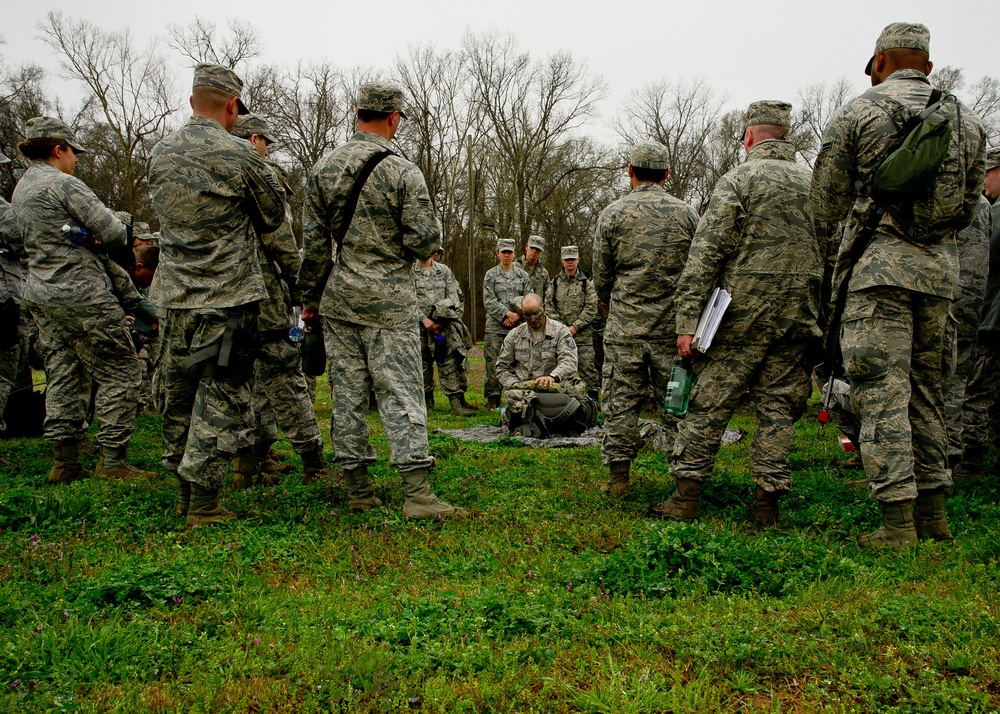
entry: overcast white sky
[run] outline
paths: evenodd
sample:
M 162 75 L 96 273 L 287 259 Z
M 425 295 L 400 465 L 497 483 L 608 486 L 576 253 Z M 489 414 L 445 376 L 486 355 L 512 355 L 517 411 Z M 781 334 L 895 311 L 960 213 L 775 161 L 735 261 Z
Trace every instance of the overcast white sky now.
M 761 98 L 784 99 L 796 105 L 798 90 L 812 83 L 847 77 L 861 92 L 868 84 L 862 71 L 882 27 L 892 21 L 924 22 L 931 29 L 931 57 L 937 66 L 962 66 L 969 84 L 986 74 L 1000 75 L 996 53 L 1000 6 L 995 0 L 981 2 L 928 0 L 892 3 L 851 0 L 791 3 L 769 14 L 751 15 L 753 9 L 781 4 L 724 0 L 664 0 L 658 3 L 624 3 L 613 0 L 510 0 L 494 3 L 441 0 L 421 2 L 393 0 L 365 3 L 242 0 L 231 4 L 178 0 L 152 3 L 117 0 L 78 0 L 46 4 L 7 0 L 2 31 L 6 43 L 0 50 L 8 62 L 33 61 L 55 72 L 58 62 L 38 37 L 37 25 L 49 10 L 60 10 L 73 19 L 84 17 L 107 30 L 129 26 L 140 41 L 164 35 L 167 23 L 187 24 L 197 15 L 223 26 L 234 15 L 260 26 L 266 46 L 261 62 L 284 64 L 326 58 L 340 67 L 366 65 L 388 69 L 395 55 L 412 43 L 432 43 L 439 48 L 458 48 L 464 33 L 495 30 L 514 34 L 535 57 L 566 49 L 609 83 L 609 96 L 603 105 L 604 121 L 620 110 L 629 93 L 656 79 L 704 79 L 735 108 Z M 53 94 L 73 101 L 80 90 L 52 76 L 49 85 Z M 187 73 L 175 51 L 163 49 L 179 69 L 179 103 L 186 97 Z

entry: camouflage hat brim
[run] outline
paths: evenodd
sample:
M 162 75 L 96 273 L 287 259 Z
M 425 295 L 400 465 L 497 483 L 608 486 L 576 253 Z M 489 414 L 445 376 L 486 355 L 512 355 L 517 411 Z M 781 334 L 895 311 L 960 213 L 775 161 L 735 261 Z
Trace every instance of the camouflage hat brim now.
M 241 115 L 246 115 L 251 113 L 247 106 L 239 96 L 237 96 L 237 100 L 238 114 Z
M 872 57 L 868 61 L 865 68 L 865 75 L 871 76 L 872 67 L 875 59 L 875 54 L 873 53 Z

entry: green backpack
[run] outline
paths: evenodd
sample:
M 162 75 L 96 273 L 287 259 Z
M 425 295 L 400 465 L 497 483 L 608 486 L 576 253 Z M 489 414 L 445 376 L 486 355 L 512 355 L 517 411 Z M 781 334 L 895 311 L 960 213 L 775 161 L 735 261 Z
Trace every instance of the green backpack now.
M 948 153 L 952 137 L 950 118 L 937 111 L 944 104 L 945 98 L 940 89 L 934 89 L 923 111 L 910 117 L 904 124 L 900 133 L 902 140 L 889 154 L 876 171 L 871 190 L 871 198 L 880 205 L 886 206 L 915 200 L 931 186 Z

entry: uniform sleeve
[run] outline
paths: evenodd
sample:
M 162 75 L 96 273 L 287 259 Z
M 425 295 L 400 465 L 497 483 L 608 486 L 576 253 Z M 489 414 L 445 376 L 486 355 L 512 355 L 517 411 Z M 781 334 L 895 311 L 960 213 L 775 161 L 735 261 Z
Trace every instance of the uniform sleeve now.
M 586 329 L 590 327 L 597 316 L 598 310 L 596 291 L 593 280 L 587 280 L 586 284 L 583 309 L 574 324 L 578 332 Z
M 690 245 L 687 262 L 678 282 L 675 304 L 677 334 L 682 335 L 695 333 L 705 302 L 724 267 L 726 260 L 739 246 L 746 213 L 732 179 L 724 176 L 717 184 L 705 213 L 702 217 Z
M 285 220 L 286 214 L 285 193 L 277 176 L 251 146 L 247 144 L 242 173 L 249 200 L 249 217 L 258 235 L 276 231 Z
M 557 339 L 557 364 L 550 374 L 559 381 L 562 382 L 567 380 L 576 374 L 578 367 L 578 352 L 575 342 L 567 329 L 562 329 Z
M 325 195 L 326 181 L 321 170 L 313 170 L 308 180 L 303 208 L 303 254 L 297 281 L 297 289 L 304 307 L 318 308 L 332 266 L 333 256 L 333 231 L 330 225 Z
M 297 276 L 302 264 L 292 228 L 292 220 L 290 212 L 286 209 L 285 219 L 276 231 L 261 235 L 261 242 L 265 256 L 280 269 L 281 279 L 287 284 L 295 302 Z
M 73 177 L 63 183 L 65 193 L 63 199 L 68 213 L 94 236 L 101 240 L 101 250 L 106 251 L 124 247 L 127 243 L 127 228 L 100 200 L 87 185 Z
M 515 356 L 514 343 L 516 331 L 512 330 L 506 336 L 501 347 L 500 353 L 496 365 L 496 373 L 498 381 L 504 388 L 508 388 L 519 381 L 514 369 Z
M 606 208 L 598 220 L 592 253 L 593 257 L 593 279 L 597 295 L 603 303 L 610 304 L 611 295 L 614 284 L 614 278 L 616 271 L 616 261 L 613 251 L 613 240 L 614 230 L 612 214 Z
M 486 311 L 491 318 L 498 322 L 502 322 L 506 315 L 508 309 L 506 305 L 502 305 L 496 291 L 496 272 L 489 271 L 484 278 L 483 289 L 483 304 Z
M 962 226 L 972 224 L 977 212 L 985 178 L 985 134 L 980 125 L 976 125 L 975 131 L 970 131 L 964 143 L 968 153 L 964 160 L 967 167 L 963 209 Z
M 420 260 L 427 260 L 438 246 L 441 238 L 441 228 L 439 219 L 434 209 L 424 177 L 417 167 L 410 165 L 402 174 L 404 193 L 401 207 L 402 213 L 401 217 L 404 248 L 414 257 Z
M 854 201 L 854 186 L 858 175 L 855 118 L 850 104 L 838 110 L 825 129 L 820 151 L 814 163 L 811 190 L 811 200 L 814 219 L 835 225 L 846 217 Z
M 445 270 L 446 280 L 446 298 L 450 304 L 454 306 L 459 319 L 464 318 L 464 294 L 460 285 L 449 267 L 442 265 L 441 267 Z

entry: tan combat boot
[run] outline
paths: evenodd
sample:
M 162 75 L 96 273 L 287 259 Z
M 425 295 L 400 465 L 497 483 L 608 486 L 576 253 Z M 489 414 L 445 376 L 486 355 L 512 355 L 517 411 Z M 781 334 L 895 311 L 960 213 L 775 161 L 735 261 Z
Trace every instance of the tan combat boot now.
M 177 476 L 178 487 L 177 498 L 176 515 L 182 517 L 186 517 L 190 507 L 191 495 L 192 488 L 191 483 Z
M 750 507 L 750 513 L 752 522 L 759 527 L 777 526 L 779 518 L 779 499 L 788 493 L 785 491 L 768 491 L 757 485 L 755 498 Z
M 462 404 L 459 395 L 455 394 L 449 396 L 450 407 L 452 412 L 456 415 L 462 417 L 468 417 L 473 415 L 473 412 L 466 409 Z
M 630 461 L 614 461 L 609 464 L 609 477 L 606 483 L 601 485 L 601 491 L 609 495 L 616 496 L 624 496 L 630 491 Z
M 231 462 L 233 473 L 232 490 L 237 491 L 244 490 L 256 485 L 258 472 L 258 462 L 251 454 L 238 454 Z
M 347 481 L 349 511 L 363 513 L 383 506 L 383 502 L 374 495 L 374 491 L 370 480 L 367 466 L 360 466 L 356 468 L 344 470 L 344 475 Z
M 699 517 L 698 505 L 703 486 L 703 482 L 695 479 L 677 478 L 675 491 L 667 501 L 650 506 L 648 514 L 654 517 L 669 520 L 691 522 Z
M 467 401 L 465 392 L 461 392 L 459 396 L 460 402 L 462 407 L 474 414 L 479 412 L 478 408 L 472 405 Z
M 53 450 L 54 464 L 47 478 L 49 483 L 57 483 L 66 482 L 83 477 L 84 473 L 79 461 L 78 450 L 78 445 L 76 441 L 52 442 Z
M 447 503 L 440 500 L 432 493 L 427 479 L 428 469 L 424 468 L 410 471 L 402 472 L 404 494 L 406 499 L 403 506 L 403 516 L 412 519 L 459 519 L 468 515 L 468 511 L 464 508 L 454 507 Z
M 333 477 L 333 473 L 326 464 L 323 455 L 322 447 L 321 446 L 309 451 L 303 452 L 301 455 L 303 466 L 303 470 L 302 485 L 308 485 L 325 477 Z
M 207 489 L 192 481 L 189 506 L 186 518 L 186 523 L 189 527 L 210 525 L 233 520 L 237 518 L 235 514 L 220 506 L 218 502 L 218 489 Z
M 147 479 L 152 480 L 160 477 L 156 472 L 139 469 L 126 461 L 126 447 L 111 447 L 102 445 L 100 457 L 93 474 L 95 478 L 111 479 L 128 481 L 139 479 Z
M 861 547 L 870 548 L 887 548 L 895 551 L 916 543 L 918 539 L 913 517 L 913 503 L 909 501 L 878 503 L 882 514 L 882 527 L 870 534 L 864 534 L 858 537 L 858 542 Z
M 950 531 L 944 507 L 945 488 L 925 491 L 919 491 L 915 502 L 914 515 L 914 526 L 919 538 L 928 538 L 940 541 L 953 541 L 954 537 Z

